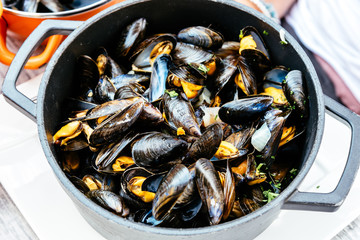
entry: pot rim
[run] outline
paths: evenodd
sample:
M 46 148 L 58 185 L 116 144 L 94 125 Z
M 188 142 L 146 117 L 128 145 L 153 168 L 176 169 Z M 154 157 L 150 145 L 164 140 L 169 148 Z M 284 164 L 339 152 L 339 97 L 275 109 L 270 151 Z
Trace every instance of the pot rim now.
M 158 234 L 172 236 L 192 236 L 213 233 L 226 230 L 253 220 L 262 216 L 268 212 L 275 209 L 280 209 L 286 200 L 294 193 L 309 171 L 315 159 L 319 149 L 324 130 L 325 116 L 325 109 L 322 89 L 315 70 L 309 58 L 296 40 L 291 35 L 286 32 L 286 38 L 289 43 L 296 51 L 300 58 L 304 63 L 314 85 L 316 95 L 311 99 L 318 103 L 317 120 L 317 129 L 314 139 L 314 143 L 311 147 L 308 157 L 304 162 L 296 177 L 292 181 L 287 188 L 282 191 L 279 196 L 270 202 L 253 212 L 237 219 L 216 225 L 197 228 L 180 229 L 176 228 L 153 227 L 145 224 L 134 222 L 118 216 L 101 207 L 89 199 L 74 186 L 59 166 L 55 157 L 51 151 L 44 125 L 44 112 L 43 105 L 46 87 L 50 78 L 53 66 L 57 64 L 59 58 L 76 37 L 84 31 L 91 25 L 108 15 L 118 11 L 123 8 L 152 0 L 129 0 L 117 4 L 97 14 L 86 21 L 67 37 L 57 50 L 48 64 L 39 88 L 37 114 L 37 120 L 39 136 L 44 152 L 51 167 L 61 184 L 68 194 L 71 193 L 78 201 L 84 207 L 94 212 L 107 220 L 135 230 L 147 233 Z M 234 1 L 218 0 L 208 0 L 211 2 L 227 5 L 246 13 L 254 15 L 258 20 L 268 25 L 279 33 L 283 28 L 272 20 L 253 9 Z
M 111 1 L 112 0 L 98 0 L 98 1 L 91 4 L 83 7 L 65 11 L 58 12 L 42 13 L 36 13 L 26 12 L 9 8 L 3 7 L 4 13 L 3 11 L 3 15 L 8 14 L 21 17 L 36 18 L 42 19 L 45 18 L 55 18 L 69 16 L 78 14 L 91 10 L 107 3 Z

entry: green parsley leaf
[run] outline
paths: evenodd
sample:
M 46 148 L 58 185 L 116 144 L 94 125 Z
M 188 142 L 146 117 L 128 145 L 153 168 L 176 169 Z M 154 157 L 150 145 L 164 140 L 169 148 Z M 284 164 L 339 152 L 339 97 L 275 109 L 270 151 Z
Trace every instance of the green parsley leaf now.
M 263 191 L 263 195 L 265 199 L 263 201 L 268 203 L 272 201 L 274 199 L 280 194 L 272 192 L 270 189 L 266 191 Z
M 198 70 L 199 70 L 205 73 L 206 74 L 210 69 L 205 66 L 206 65 L 200 64 L 198 68 Z
M 218 117 L 218 114 L 216 114 L 214 118 L 215 122 Z
M 265 30 L 264 29 L 263 34 L 267 36 L 268 35 L 270 34 Z
M 289 44 L 285 41 L 282 41 L 281 39 L 280 44 L 282 45 L 286 45 Z
M 178 93 L 177 92 L 173 90 L 171 91 L 165 90 L 165 94 L 166 92 L 170 97 L 174 98 L 172 97 L 177 97 L 178 95 Z
M 244 37 L 243 32 L 243 30 L 241 30 L 239 36 L 240 40 L 241 39 Z

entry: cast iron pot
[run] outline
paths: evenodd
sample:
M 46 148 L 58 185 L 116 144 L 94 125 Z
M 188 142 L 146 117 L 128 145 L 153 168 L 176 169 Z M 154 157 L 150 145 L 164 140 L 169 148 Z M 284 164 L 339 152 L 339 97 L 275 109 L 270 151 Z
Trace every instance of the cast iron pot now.
M 284 34 L 289 45 L 281 45 L 279 35 L 281 27 L 269 19 L 251 9 L 231 1 L 211 0 L 207 1 L 201 0 L 139 0 L 124 2 L 107 9 L 84 22 L 47 20 L 43 22 L 25 42 L 10 67 L 3 86 L 3 94 L 9 102 L 32 119 L 37 121 L 40 141 L 48 161 L 61 185 L 73 201 L 84 218 L 100 233 L 108 239 L 167 239 L 250 239 L 255 237 L 268 227 L 278 215 L 281 209 L 302 209 L 322 211 L 334 211 L 340 206 L 349 191 L 359 166 L 360 138 L 360 118 L 346 108 L 323 95 L 316 73 L 310 61 L 296 41 L 288 33 Z M 282 64 L 292 69 L 298 69 L 304 73 L 309 97 L 309 114 L 298 174 L 289 186 L 274 200 L 252 213 L 238 219 L 215 226 L 190 229 L 157 228 L 133 222 L 117 216 L 102 208 L 84 196 L 67 178 L 57 162 L 59 156 L 52 143 L 52 136 L 56 132 L 61 116 L 62 104 L 66 96 L 70 95 L 73 88 L 73 79 L 77 57 L 82 54 L 91 54 L 100 46 L 108 46 L 113 40 L 118 31 L 138 17 L 145 17 L 149 23 L 149 33 L 168 32 L 177 33 L 181 28 L 193 25 L 211 26 L 223 33 L 227 40 L 237 40 L 241 28 L 251 24 L 261 32 L 268 31 L 268 35 L 263 38 L 270 49 L 272 61 L 277 64 Z M 334 191 L 330 193 L 319 193 L 299 192 L 297 188 L 308 172 L 315 159 L 319 149 L 324 128 L 325 109 L 347 123 L 352 131 L 351 146 L 347 162 L 340 180 Z M 33 49 L 51 34 L 64 34 L 72 32 L 58 49 L 46 68 L 39 90 L 37 104 L 17 91 L 15 85 L 18 75 Z

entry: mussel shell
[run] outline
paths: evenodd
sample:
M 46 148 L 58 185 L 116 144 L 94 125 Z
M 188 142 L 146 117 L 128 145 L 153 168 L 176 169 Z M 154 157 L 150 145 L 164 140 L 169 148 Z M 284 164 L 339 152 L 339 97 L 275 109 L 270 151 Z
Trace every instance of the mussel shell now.
M 123 199 L 121 197 L 114 193 L 110 191 L 100 190 L 92 190 L 94 191 L 90 191 L 86 194 L 89 198 L 97 203 L 103 207 L 111 211 L 120 216 L 125 217 L 129 214 L 129 210 L 126 206 Z
M 189 27 L 181 30 L 178 34 L 177 36 L 181 41 L 205 48 L 220 48 L 224 41 L 224 38 L 221 33 L 217 32 L 214 30 L 201 26 L 192 26 L 194 27 Z
M 122 138 L 117 142 L 112 144 L 107 145 L 102 148 L 98 154 L 96 158 L 95 163 L 96 166 L 98 171 L 109 172 L 108 168 L 106 167 L 111 166 L 111 165 L 125 148 L 127 146 L 137 137 L 140 135 L 136 132 L 130 131 Z M 113 171 L 110 171 L 110 173 L 113 173 Z
M 190 102 L 185 99 L 182 94 L 177 92 L 176 96 L 171 97 L 168 93 L 165 93 L 163 97 L 164 109 L 165 114 L 166 118 L 170 125 L 176 129 L 182 127 L 185 131 L 185 133 L 194 136 L 201 136 L 200 128 L 196 118 L 195 113 L 192 106 Z M 169 89 L 171 92 L 176 90 Z
M 120 189 L 119 193 L 122 198 L 123 198 L 127 206 L 128 206 L 132 209 L 138 210 L 139 209 L 150 209 L 152 204 L 143 202 L 142 200 L 128 189 L 128 184 L 131 179 L 135 177 L 141 176 L 146 178 L 151 176 L 155 173 L 153 173 L 145 168 L 139 167 L 134 164 L 134 165 L 127 167 L 126 169 L 121 176 L 120 181 Z
M 225 139 L 225 141 L 230 143 L 240 150 L 240 149 L 247 148 L 247 145 L 248 147 L 252 135 L 255 131 L 257 129 L 253 126 L 255 125 L 253 123 L 251 126 L 243 128 L 233 133 Z
M 122 74 L 115 77 L 111 79 L 111 80 L 116 88 L 118 89 L 123 86 L 125 85 L 125 86 L 132 83 L 142 83 L 149 82 L 150 78 L 148 75 L 138 73 L 136 74 Z
M 264 160 L 266 165 L 270 167 L 275 158 L 275 154 L 278 148 L 281 138 L 282 133 L 286 118 L 285 118 L 281 116 L 276 116 L 266 120 L 266 124 L 267 124 L 271 134 L 271 136 L 264 148 L 259 154 L 260 158 Z
M 241 32 L 244 37 L 247 36 L 251 35 L 257 46 L 256 45 L 256 49 L 260 51 L 269 59 L 270 59 L 270 56 L 267 48 L 264 41 L 259 33 L 256 28 L 255 28 L 251 26 L 245 26 L 241 31 Z M 240 40 L 241 42 L 241 39 Z
M 224 188 L 224 200 L 225 198 L 224 205 L 224 210 L 223 219 L 226 220 L 229 216 L 233 207 L 235 200 L 236 195 L 235 188 L 235 179 L 230 166 L 230 162 L 228 160 L 227 162 L 227 166 L 225 175 Z
M 284 67 L 283 66 L 279 66 L 277 67 L 276 67 L 267 72 L 264 76 L 264 82 L 269 82 L 280 85 L 282 86 L 282 85 L 286 80 L 286 75 L 288 74 L 288 70 Z
M 222 59 L 219 63 L 219 67 L 218 67 L 214 77 L 215 78 L 213 81 L 214 89 L 212 92 L 214 97 L 215 96 L 219 95 L 220 92 L 235 74 L 237 70 L 238 59 L 237 56 L 233 55 L 228 55 L 226 58 Z
M 199 194 L 202 200 L 203 204 L 206 208 L 208 213 L 210 225 L 216 225 L 221 221 L 224 209 L 224 196 L 223 191 L 219 177 L 215 168 L 211 162 L 207 159 L 201 158 L 195 163 L 196 173 L 196 183 L 198 188 Z
M 164 133 L 154 132 L 144 136 L 138 141 L 133 145 L 132 152 L 132 156 L 136 165 L 144 167 L 148 167 L 152 168 L 157 167 L 157 168 L 162 165 L 167 164 L 171 162 L 177 161 L 187 148 L 187 143 L 180 139 L 176 139 L 173 137 Z
M 303 77 L 301 71 L 297 70 L 293 70 L 288 73 L 286 77 L 286 81 L 283 87 L 286 97 L 288 100 L 290 104 L 295 106 L 295 110 L 301 118 L 302 117 L 307 117 L 308 113 L 307 106 L 306 92 Z
M 122 133 L 129 129 L 138 118 L 143 110 L 144 105 L 144 101 L 137 101 L 123 110 L 113 115 L 105 120 L 99 125 L 96 127 L 90 136 L 89 141 L 91 146 L 97 146 L 115 141 L 120 137 Z
M 132 47 L 142 40 L 144 37 L 146 29 L 147 22 L 145 18 L 140 18 L 130 24 L 120 33 L 119 40 L 115 48 L 115 55 L 117 59 L 121 59 L 123 57 L 128 55 Z
M 85 194 L 90 191 L 90 190 L 86 184 L 79 178 L 75 176 L 68 176 L 69 180 L 74 184 L 76 188 L 82 192 L 84 194 Z
M 254 73 L 250 68 L 244 58 L 240 56 L 239 59 L 238 65 L 239 73 L 241 77 L 241 82 L 243 83 L 244 89 L 242 89 L 246 95 L 250 95 L 257 94 L 257 82 L 256 77 Z M 236 82 L 239 87 L 239 83 Z
M 78 82 L 80 90 L 81 93 L 85 91 L 86 88 L 95 89 L 96 86 L 99 80 L 100 75 L 96 62 L 90 57 L 86 55 L 82 55 L 77 58 L 76 72 L 76 78 Z
M 174 74 L 177 77 L 184 81 L 186 81 L 196 85 L 204 85 L 204 83 L 206 79 L 206 74 L 197 68 L 198 67 L 200 67 L 195 63 L 191 64 L 188 64 L 174 67 L 170 69 L 170 73 Z
M 229 102 L 223 105 L 219 110 L 219 116 L 221 120 L 229 124 L 233 124 L 237 125 L 244 124 L 251 122 L 262 116 L 265 112 L 270 106 L 273 102 L 273 98 L 270 96 L 263 96 L 259 95 L 257 96 L 252 96 L 244 97 L 240 99 Z
M 155 219 L 159 220 L 163 219 L 166 215 L 168 215 L 178 199 L 188 184 L 191 177 L 189 171 L 183 164 L 178 164 L 173 167 L 163 179 L 155 195 L 153 202 L 152 209 L 153 215 Z
M 112 100 L 114 101 L 109 101 L 95 107 L 87 111 L 86 116 L 81 120 L 91 120 L 106 116 L 109 116 L 119 111 L 124 109 L 129 106 L 134 102 L 130 100 Z
M 191 146 L 187 154 L 186 155 L 185 159 L 194 160 L 196 161 L 197 159 L 204 158 L 210 159 L 216 152 L 223 138 L 223 132 L 222 127 L 220 124 L 216 123 L 211 125 L 203 132 L 203 133 Z
M 127 99 L 137 97 L 142 97 L 142 95 L 140 95 L 144 93 L 144 90 L 142 86 L 136 83 L 129 83 L 129 84 L 121 86 L 116 90 L 114 98 L 117 99 Z
M 213 58 L 213 53 L 202 48 L 194 45 L 181 42 L 178 42 L 172 54 L 174 63 L 179 64 L 179 65 L 185 63 L 185 64 L 192 63 L 205 63 L 209 61 Z
M 138 45 L 136 49 L 134 54 L 131 56 L 130 60 L 133 61 L 133 65 L 137 68 L 141 70 L 147 71 L 152 68 L 151 67 L 151 55 L 155 47 L 156 46 L 161 43 L 168 44 L 172 48 L 171 50 L 175 48 L 177 44 L 177 41 L 174 35 L 170 34 L 161 34 L 159 35 L 155 35 L 147 39 L 146 39 Z
M 255 75 L 256 81 L 258 84 L 262 82 L 264 74 L 270 70 L 271 68 L 271 63 L 267 56 L 262 52 L 256 49 L 245 49 L 241 51 L 241 57 L 243 57 L 244 61 L 252 73 Z
M 103 75 L 99 80 L 99 81 L 95 89 L 95 96 L 94 96 L 97 102 L 102 103 L 103 103 L 114 100 L 116 89 L 112 82 L 110 80 L 106 75 Z
M 149 96 L 149 101 L 152 102 L 157 100 L 163 95 L 166 88 L 166 81 L 168 76 L 169 70 L 171 63 L 171 56 L 167 54 L 161 54 L 156 58 L 154 63 L 153 65 L 152 72 L 150 80 L 150 84 L 149 89 L 150 89 Z

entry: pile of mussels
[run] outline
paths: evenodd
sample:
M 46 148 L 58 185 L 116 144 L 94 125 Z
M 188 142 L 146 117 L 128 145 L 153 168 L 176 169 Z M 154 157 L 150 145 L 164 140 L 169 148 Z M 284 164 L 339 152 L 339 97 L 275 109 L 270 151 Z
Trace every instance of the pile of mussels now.
M 66 118 L 52 140 L 60 153 L 59 163 L 74 185 L 88 197 L 100 205 L 118 215 L 135 221 L 157 226 L 195 227 L 213 225 L 249 214 L 275 198 L 296 177 L 302 146 L 302 139 L 308 115 L 306 91 L 300 71 L 272 65 L 269 54 L 261 35 L 255 28 L 248 26 L 240 31 L 239 41 L 225 41 L 221 33 L 206 27 L 194 26 L 183 29 L 176 34 L 168 33 L 149 36 L 145 34 L 147 23 L 146 19 L 140 18 L 121 30 L 118 41 L 107 49 L 101 47 L 93 56 L 83 55 L 78 57 L 74 84 L 75 94 L 67 99 Z

